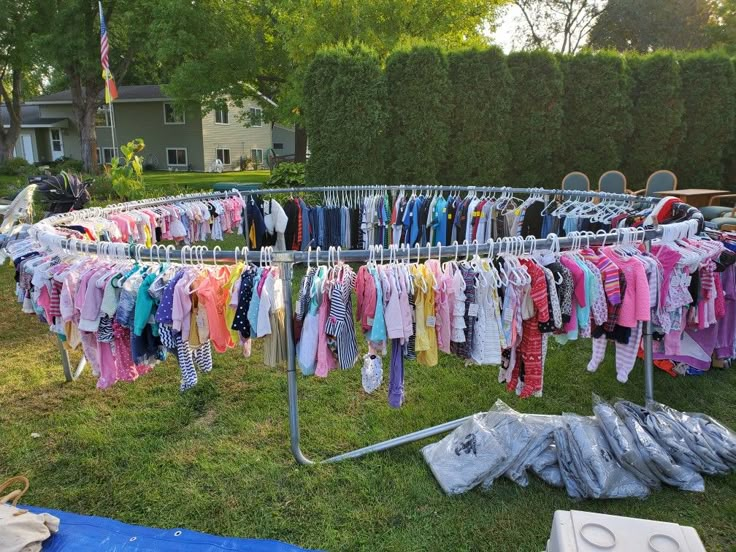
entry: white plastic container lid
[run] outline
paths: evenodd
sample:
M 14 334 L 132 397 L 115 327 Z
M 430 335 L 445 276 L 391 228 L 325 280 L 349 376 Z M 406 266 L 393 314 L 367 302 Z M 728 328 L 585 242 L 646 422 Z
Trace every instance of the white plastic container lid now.
M 706 552 L 696 531 L 691 527 L 681 526 L 674 523 L 593 513 L 580 511 L 555 511 L 552 530 L 546 552 Z

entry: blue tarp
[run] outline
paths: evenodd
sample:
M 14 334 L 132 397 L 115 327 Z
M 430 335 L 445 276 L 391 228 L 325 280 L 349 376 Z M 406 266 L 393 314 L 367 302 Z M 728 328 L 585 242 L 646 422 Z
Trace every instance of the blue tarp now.
M 215 536 L 183 529 L 159 529 L 142 526 L 130 525 L 107 518 L 80 515 L 57 510 L 28 506 L 18 506 L 36 513 L 46 512 L 57 517 L 61 520 L 59 532 L 43 543 L 43 552 L 76 552 L 85 551 L 108 552 L 220 552 L 225 551 L 248 552 L 303 552 L 307 550 L 285 543 L 268 540 L 231 538 Z

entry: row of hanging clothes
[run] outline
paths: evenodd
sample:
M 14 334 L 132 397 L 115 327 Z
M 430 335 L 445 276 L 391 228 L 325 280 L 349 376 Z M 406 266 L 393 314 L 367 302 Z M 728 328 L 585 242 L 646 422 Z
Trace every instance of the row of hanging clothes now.
M 356 335 L 361 331 L 369 348 L 363 363 L 363 385 L 382 372 L 381 358 L 390 354 L 388 397 L 390 406 L 400 406 L 404 399 L 403 372 L 405 359 L 416 360 L 419 365 L 432 366 L 438 364 L 438 351 L 453 355 L 471 364 L 500 366 L 499 381 L 523 398 L 542 395 L 544 380 L 544 366 L 550 337 L 563 344 L 583 338 L 593 339 L 588 372 L 598 371 L 610 342 L 615 352 L 616 380 L 627 382 L 641 348 L 643 323 L 651 321 L 658 341 L 664 347 L 679 347 L 663 351 L 661 358 L 676 358 L 680 364 L 671 367 L 673 374 L 710 368 L 712 356 L 724 360 L 736 357 L 734 348 L 736 312 L 733 306 L 734 252 L 721 241 L 694 237 L 673 240 L 669 235 L 655 242 L 648 253 L 630 232 L 613 243 L 590 247 L 591 234 L 573 234 L 574 246 L 567 251 L 554 250 L 536 251 L 532 241 L 509 239 L 500 255 L 471 255 L 472 247 L 466 245 L 466 259 L 441 263 L 439 257 L 422 262 L 405 257 L 392 246 L 385 264 L 373 248 L 369 262 L 354 272 L 341 264 L 309 266 L 300 286 L 295 313 L 298 364 L 303 374 L 327 377 L 331 370 L 352 368 L 359 360 Z M 685 336 L 691 336 L 703 349 L 703 330 L 712 341 L 700 365 Z M 356 319 L 351 320 L 352 304 L 345 295 L 350 286 L 356 297 Z
M 268 250 L 263 250 L 263 260 L 258 266 L 241 262 L 230 265 L 205 265 L 201 256 L 202 248 L 183 249 L 179 262 L 173 262 L 166 250 L 164 260 L 160 254 L 145 261 L 138 256 L 134 259 L 120 259 L 107 255 L 112 244 L 97 244 L 101 251 L 97 256 L 46 252 L 31 240 L 15 242 L 10 252 L 15 266 L 16 294 L 24 312 L 35 315 L 61 339 L 68 350 L 81 349 L 98 378 L 97 387 L 105 389 L 120 381 L 134 381 L 172 354 L 178 363 L 181 374 L 180 390 L 184 391 L 197 384 L 199 373 L 212 371 L 212 349 L 221 353 L 236 347 L 246 357 L 250 357 L 252 338 L 263 338 L 264 365 L 276 366 L 286 361 L 286 336 L 282 278 L 278 267 L 272 265 Z
M 222 241 L 225 234 L 242 233 L 242 214 L 245 202 L 238 194 L 230 197 L 194 200 L 184 198 L 174 199 L 168 204 L 113 211 L 106 213 L 99 209 L 96 216 L 75 219 L 72 212 L 72 220 L 62 225 L 55 226 L 56 232 L 65 237 L 83 240 L 138 244 L 150 247 L 164 241 L 171 241 L 181 244 L 188 244 L 209 240 Z
M 569 232 L 606 230 L 619 227 L 639 226 L 652 212 L 652 202 L 637 198 L 623 199 L 619 196 L 594 200 L 587 196 L 559 198 L 551 191 L 533 190 L 526 199 L 517 198 L 512 187 L 496 193 L 468 189 L 443 191 L 439 188 L 400 189 L 362 188 L 358 187 L 324 191 L 321 204 L 311 204 L 306 198 L 290 196 L 281 203 L 271 198 L 265 200 L 252 194 L 247 200 L 249 247 L 256 249 L 264 245 L 274 245 L 278 249 L 306 251 L 309 247 L 354 249 L 367 249 L 371 246 L 407 245 L 434 246 L 477 241 L 483 243 L 491 239 L 516 236 L 533 236 L 541 238 L 551 233 L 566 236 Z

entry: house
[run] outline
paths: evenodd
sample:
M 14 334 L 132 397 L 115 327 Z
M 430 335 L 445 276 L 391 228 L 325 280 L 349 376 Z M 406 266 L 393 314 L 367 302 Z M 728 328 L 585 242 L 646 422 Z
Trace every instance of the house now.
M 223 164 L 225 170 L 239 170 L 242 160 L 248 158 L 262 165 L 267 150 L 273 148 L 277 155 L 290 155 L 294 153 L 294 128 L 264 121 L 262 109 L 255 100 L 247 101 L 242 108 L 230 103 L 222 108 L 202 116 L 199 106 L 188 106 L 184 112 L 177 112 L 172 101 L 162 91 L 159 85 L 119 86 L 119 97 L 114 103 L 112 114 L 115 124 L 117 145 L 126 143 L 135 138 L 142 138 L 146 146 L 143 153 L 148 169 L 210 171 L 218 158 Z M 70 90 L 33 98 L 22 106 L 22 127 L 15 154 L 31 162 L 48 162 L 63 156 L 81 159 L 80 137 L 73 115 Z M 113 148 L 111 132 L 111 113 L 104 104 L 98 111 L 96 126 L 98 160 L 108 163 L 117 153 Z M 2 112 L 2 124 L 9 125 L 7 112 Z M 261 97 L 274 105 L 269 99 Z

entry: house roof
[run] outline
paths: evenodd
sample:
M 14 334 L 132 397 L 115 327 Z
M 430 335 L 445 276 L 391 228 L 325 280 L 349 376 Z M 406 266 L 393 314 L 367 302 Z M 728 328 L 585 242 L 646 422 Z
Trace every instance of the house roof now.
M 130 102 L 157 101 L 169 99 L 162 91 L 160 85 L 131 85 L 118 87 L 118 98 L 115 102 Z M 66 104 L 71 103 L 71 91 L 68 89 L 63 91 L 36 97 L 26 102 L 29 104 Z M 104 89 L 99 95 L 100 102 L 104 101 Z
M 68 126 L 68 118 L 42 118 L 39 107 L 34 105 L 23 105 L 21 108 L 21 115 L 22 119 L 21 128 L 64 128 Z M 6 107 L 2 106 L 0 109 L 0 117 L 3 127 L 10 127 L 10 116 Z
M 153 85 L 140 85 L 118 86 L 118 97 L 115 103 L 124 102 L 140 102 L 161 101 L 170 99 L 162 90 L 160 85 L 151 84 Z M 71 103 L 71 91 L 68 89 L 63 91 L 36 97 L 31 99 L 26 102 L 28 104 L 67 104 Z M 273 106 L 277 105 L 274 101 L 264 95 L 251 85 L 246 85 L 251 89 L 262 99 Z M 100 102 L 104 101 L 104 89 L 98 96 Z

